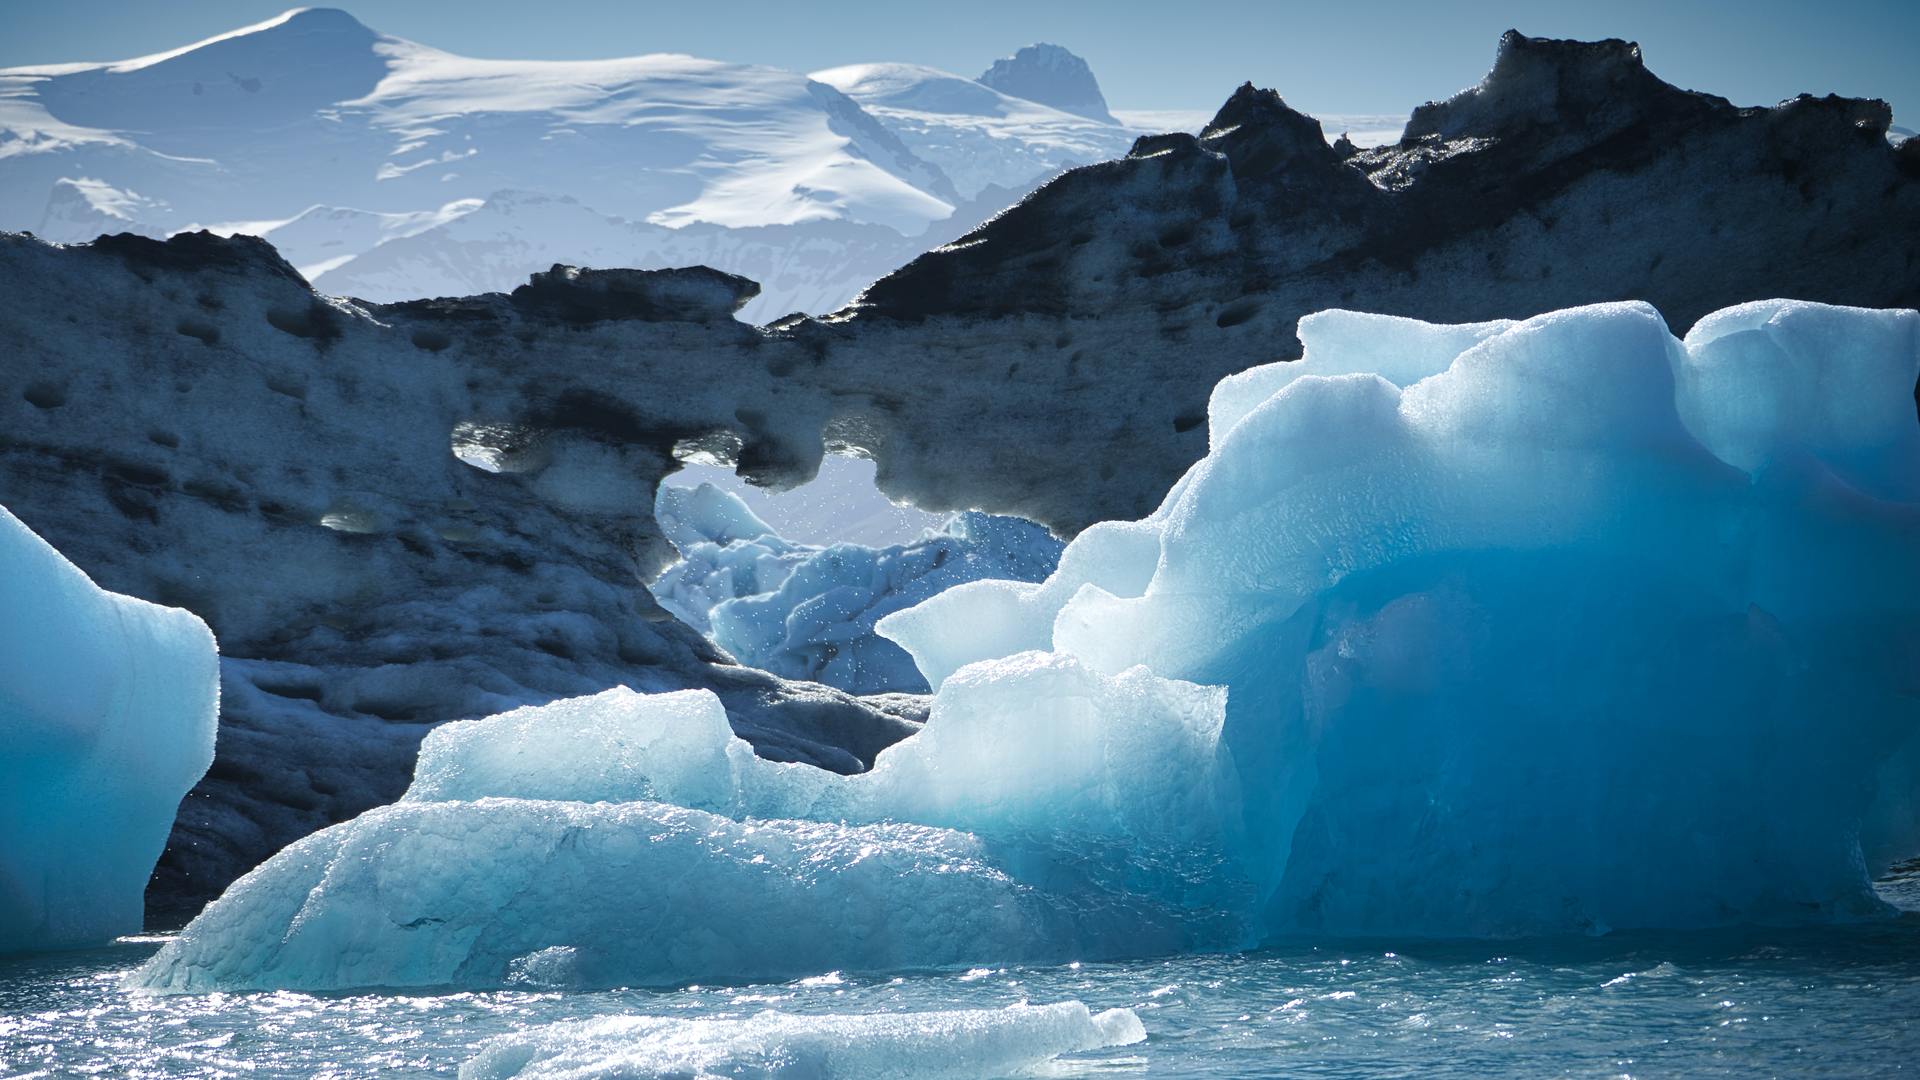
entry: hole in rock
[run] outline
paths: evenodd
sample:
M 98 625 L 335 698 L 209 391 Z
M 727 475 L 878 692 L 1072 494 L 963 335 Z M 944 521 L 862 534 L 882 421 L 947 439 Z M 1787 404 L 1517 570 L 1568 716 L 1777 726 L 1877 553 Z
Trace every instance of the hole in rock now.
M 380 515 L 372 510 L 350 501 L 340 501 L 331 506 L 319 517 L 318 524 L 325 528 L 338 532 L 363 535 L 374 534 L 383 531 L 384 523 Z
M 209 320 L 197 317 L 190 316 L 181 318 L 175 328 L 179 334 L 197 339 L 209 346 L 218 344 L 220 337 L 219 327 Z
M 977 513 L 935 514 L 892 503 L 874 486 L 875 464 L 868 459 L 829 454 L 814 482 L 781 494 L 753 488 L 720 465 L 683 453 L 694 461 L 663 481 L 655 502 L 656 519 L 680 557 L 654 580 L 651 588 L 661 605 L 739 660 L 782 677 L 822 682 L 853 693 L 926 692 L 929 686 L 906 652 L 875 630 L 884 616 L 917 605 L 954 586 L 982 579 L 1042 580 L 1056 566 L 1063 544 L 1045 528 L 1023 519 Z
M 40 409 L 51 409 L 63 406 L 67 400 L 67 392 L 64 386 L 46 381 L 34 381 L 25 387 L 22 396 L 30 404 Z
M 454 456 L 466 464 L 485 472 L 497 474 L 537 472 L 549 462 L 550 455 L 539 430 L 517 424 L 464 421 L 455 425 L 451 434 L 451 449 Z

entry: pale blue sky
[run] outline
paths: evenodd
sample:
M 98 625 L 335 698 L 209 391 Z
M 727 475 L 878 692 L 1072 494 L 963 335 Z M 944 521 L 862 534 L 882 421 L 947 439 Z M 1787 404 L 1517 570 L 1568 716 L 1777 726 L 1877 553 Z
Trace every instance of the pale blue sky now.
M 1920 0 L 1748 0 L 1740 3 L 1643 0 L 1305 3 L 1199 0 L 1176 3 L 1097 3 L 1068 0 L 967 0 L 963 2 L 736 0 L 666 3 L 649 0 L 362 0 L 342 5 L 373 28 L 472 56 L 579 58 L 670 51 L 805 70 L 867 60 L 909 60 L 972 75 L 1022 44 L 1048 39 L 1088 57 L 1115 108 L 1212 109 L 1242 80 L 1278 89 L 1295 106 L 1316 112 L 1397 113 L 1475 82 L 1489 64 L 1497 35 L 1510 25 L 1536 35 L 1629 38 L 1642 42 L 1651 68 L 1671 81 L 1749 104 L 1767 104 L 1801 90 L 1887 98 L 1907 126 L 1920 126 Z M 0 0 L 0 66 L 59 61 L 118 59 L 173 47 L 268 17 L 291 5 L 277 0 Z

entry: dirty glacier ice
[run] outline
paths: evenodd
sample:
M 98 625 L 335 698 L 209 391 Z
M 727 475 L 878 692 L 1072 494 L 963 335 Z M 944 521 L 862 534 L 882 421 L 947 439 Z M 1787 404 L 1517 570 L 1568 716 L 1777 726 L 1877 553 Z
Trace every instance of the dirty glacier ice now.
M 1334 311 L 1303 321 L 1304 359 L 1226 379 L 1212 400 L 1211 449 L 1146 520 L 1096 525 L 1075 539 L 1048 581 L 967 583 L 881 622 L 938 689 L 928 725 L 854 778 L 752 759 L 707 697 L 610 694 L 440 729 L 428 742 L 410 799 L 302 841 L 236 885 L 137 977 L 157 988 L 448 984 L 655 982 L 1234 948 L 1299 934 L 1498 936 L 1869 918 L 1885 913 L 1869 875 L 1918 846 L 1911 812 L 1920 660 L 1920 435 L 1911 392 L 1920 369 L 1920 315 L 1770 300 L 1716 312 L 1678 341 L 1646 304 L 1608 304 L 1469 328 Z

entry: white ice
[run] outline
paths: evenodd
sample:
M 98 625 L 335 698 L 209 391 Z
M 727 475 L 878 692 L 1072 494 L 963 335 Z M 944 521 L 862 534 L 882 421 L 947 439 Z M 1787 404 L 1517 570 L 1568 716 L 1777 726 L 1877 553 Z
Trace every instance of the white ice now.
M 178 804 L 212 763 L 219 688 L 213 634 L 194 614 L 102 590 L 4 508 L 0 508 L 0 952 L 86 944 L 141 931 L 144 888 L 170 831 Z
M 556 1024 L 489 1040 L 460 1070 L 461 1080 L 504 1080 L 511 1077 L 581 1080 L 696 1078 L 747 1080 L 805 1077 L 815 1080 L 967 1080 L 1021 1073 L 1061 1055 L 1140 1043 L 1147 1035 L 1132 1010 L 1115 1009 L 1095 1014 L 1078 1001 L 1046 1005 L 1018 1004 L 999 1009 L 885 1014 L 806 1016 L 770 1010 L 740 1019 L 689 1019 L 643 1016 L 621 1016 Z
M 822 547 L 795 543 L 778 535 L 734 494 L 704 483 L 690 489 L 663 484 L 656 498 L 654 516 L 683 558 L 657 577 L 651 589 L 664 607 L 709 636 L 741 661 L 785 677 L 823 682 L 854 693 L 924 692 L 928 685 L 904 650 L 873 632 L 877 620 L 962 583 L 983 579 L 1039 580 L 1053 570 L 1063 545 L 1043 528 L 1026 521 L 971 512 L 952 516 L 944 527 L 910 543 L 876 547 L 844 542 Z

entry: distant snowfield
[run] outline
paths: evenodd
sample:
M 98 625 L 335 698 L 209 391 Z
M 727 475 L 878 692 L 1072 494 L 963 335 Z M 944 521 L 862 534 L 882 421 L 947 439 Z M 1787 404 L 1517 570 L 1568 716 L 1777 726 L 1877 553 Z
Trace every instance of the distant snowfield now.
M 824 457 L 818 477 L 812 482 L 789 492 L 774 492 L 748 484 L 727 467 L 689 463 L 663 481 L 666 485 L 692 489 L 705 482 L 732 494 L 783 537 L 801 544 L 821 545 L 848 542 L 874 547 L 908 543 L 942 527 L 949 516 L 889 502 L 875 487 L 876 466 L 870 459 L 831 454 Z
M 48 65 L 0 70 L 0 228 L 30 230 L 59 243 L 126 231 L 158 236 L 195 229 L 265 236 L 322 291 L 380 302 L 511 289 L 555 263 L 654 268 L 702 263 L 758 280 L 763 292 L 740 313 L 753 322 L 844 307 L 864 286 L 925 250 L 953 239 L 1063 170 L 1123 155 L 1141 133 L 1200 128 L 1208 113 L 1141 110 L 1108 114 L 1085 63 L 1058 46 L 1034 46 L 996 64 L 992 81 L 1043 101 L 1014 95 L 962 75 L 910 63 L 865 63 L 806 74 L 669 53 L 591 61 L 475 60 L 375 31 L 337 9 L 300 9 L 189 45 L 119 62 Z M 1396 138 L 1402 117 L 1325 117 L 1329 138 L 1346 129 L 1360 145 Z

